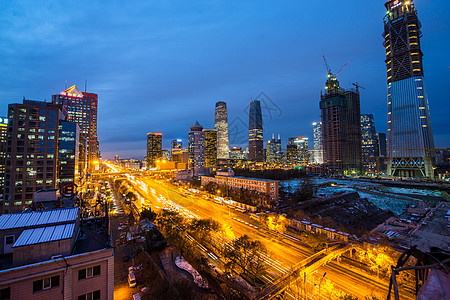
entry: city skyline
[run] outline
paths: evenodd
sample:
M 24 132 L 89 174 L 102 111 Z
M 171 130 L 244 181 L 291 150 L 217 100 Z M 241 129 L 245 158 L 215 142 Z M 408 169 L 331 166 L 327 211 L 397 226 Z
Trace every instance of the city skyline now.
M 385 14 L 382 3 L 364 3 L 349 1 L 334 8 L 326 2 L 305 4 L 290 2 L 279 4 L 250 2 L 236 6 L 226 3 L 185 5 L 155 4 L 139 9 L 128 4 L 113 4 L 105 10 L 103 5 L 97 4 L 87 9 L 87 3 L 36 7 L 18 4 L 6 4 L 0 15 L 6 26 L 0 30 L 3 73 L 0 88 L 0 112 L 6 116 L 7 104 L 20 101 L 23 97 L 50 101 L 51 95 L 64 91 L 65 81 L 84 91 L 84 82 L 88 80 L 87 90 L 99 95 L 99 123 L 98 133 L 103 157 L 110 158 L 114 155 L 142 157 L 146 154 L 145 133 L 155 131 L 164 134 L 163 148 L 168 149 L 170 140 L 180 138 L 187 142 L 187 129 L 195 118 L 207 128 L 213 128 L 214 116 L 211 106 L 219 99 L 227 99 L 229 124 L 238 119 L 246 121 L 248 117 L 244 111 L 251 98 L 255 98 L 263 90 L 283 113 L 264 118 L 265 143 L 273 132 L 281 132 L 283 146 L 287 144 L 287 137 L 303 135 L 312 139 L 312 122 L 319 120 L 320 112 L 317 108 L 317 96 L 322 88 L 326 72 L 321 56 L 325 54 L 334 72 L 350 59 L 350 64 L 338 77 L 343 88 L 351 88 L 353 82 L 358 82 L 367 89 L 361 91 L 361 113 L 374 113 L 378 131 L 387 132 L 386 81 L 381 21 Z M 446 147 L 450 136 L 445 130 L 450 124 L 446 117 L 445 100 L 450 97 L 449 91 L 442 89 L 449 71 L 446 63 L 449 44 L 443 37 L 449 34 L 450 29 L 444 13 L 435 15 L 435 10 L 444 11 L 449 10 L 450 4 L 444 1 L 430 3 L 415 1 L 423 27 L 422 47 L 424 54 L 424 69 L 436 147 Z M 84 38 L 90 46 L 89 52 L 79 50 L 75 45 Z M 127 36 L 135 26 L 134 18 L 143 22 L 142 28 Z M 332 34 L 328 30 L 330 16 L 336 16 L 333 23 L 336 29 Z M 99 24 L 104 21 L 105 26 L 100 26 L 88 16 L 100 14 Z M 350 22 L 337 17 L 349 13 L 353 15 Z M 144 18 L 138 11 L 151 11 L 149 18 Z M 22 74 L 20 78 L 8 75 L 20 69 Z M 305 40 L 312 42 L 310 49 L 303 47 Z M 331 48 L 327 45 L 340 42 L 342 46 Z M 251 9 L 258 13 L 249 17 L 246 12 Z M 137 105 L 122 105 L 130 99 Z M 151 30 L 150 34 L 142 35 L 142 30 Z M 308 32 L 300 32 L 308 24 Z M 155 76 L 142 69 L 151 69 Z M 172 16 L 180 17 L 175 23 Z M 197 71 L 191 70 L 195 64 Z

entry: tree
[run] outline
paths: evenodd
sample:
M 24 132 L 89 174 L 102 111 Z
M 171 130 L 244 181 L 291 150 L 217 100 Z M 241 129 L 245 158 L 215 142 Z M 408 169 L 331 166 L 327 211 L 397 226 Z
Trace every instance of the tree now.
M 312 199 L 317 190 L 317 188 L 315 184 L 308 178 L 303 181 L 301 185 L 297 187 L 297 188 L 294 192 L 291 199 L 293 203 L 303 202 L 304 201 Z
M 151 208 L 147 208 L 147 209 L 142 210 L 140 214 L 140 220 L 147 219 L 152 222 L 154 221 L 157 215 L 156 213 L 152 212 Z
M 240 275 L 246 275 L 254 281 L 262 271 L 266 270 L 267 266 L 265 263 L 265 257 L 267 254 L 267 250 L 263 244 L 258 240 L 253 241 L 246 235 L 245 235 L 232 241 L 225 246 L 223 256 L 227 270 L 232 270 Z
M 219 231 L 220 227 L 220 225 L 218 221 L 214 220 L 211 218 L 207 219 L 195 219 L 193 220 L 189 223 L 187 228 L 189 233 L 198 239 L 201 244 L 206 243 L 204 242 L 210 243 L 210 241 L 211 233 Z

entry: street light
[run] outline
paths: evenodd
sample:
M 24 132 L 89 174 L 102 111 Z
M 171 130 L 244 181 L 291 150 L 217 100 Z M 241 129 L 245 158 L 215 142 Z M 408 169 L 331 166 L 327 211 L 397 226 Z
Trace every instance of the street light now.
M 320 290 L 322 281 L 324 278 L 326 274 L 326 272 L 325 272 L 322 277 L 319 283 L 319 300 L 320 300 Z

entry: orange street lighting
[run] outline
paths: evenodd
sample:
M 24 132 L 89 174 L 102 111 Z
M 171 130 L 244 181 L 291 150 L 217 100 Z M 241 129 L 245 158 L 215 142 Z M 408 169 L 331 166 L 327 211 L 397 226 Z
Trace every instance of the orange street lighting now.
M 93 163 L 94 165 L 98 165 L 100 163 L 99 160 L 94 160 Z

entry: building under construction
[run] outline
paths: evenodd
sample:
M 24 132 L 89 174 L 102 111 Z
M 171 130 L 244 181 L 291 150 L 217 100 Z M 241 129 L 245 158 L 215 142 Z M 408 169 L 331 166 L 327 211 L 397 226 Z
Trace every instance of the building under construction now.
M 327 64 L 328 76 L 324 92 L 321 96 L 320 106 L 322 123 L 322 135 L 324 163 L 329 173 L 334 174 L 356 175 L 361 173 L 362 169 L 361 139 L 360 106 L 359 90 L 344 90 L 339 86 L 339 82 L 336 77 L 339 72 L 335 75 L 333 75 Z

